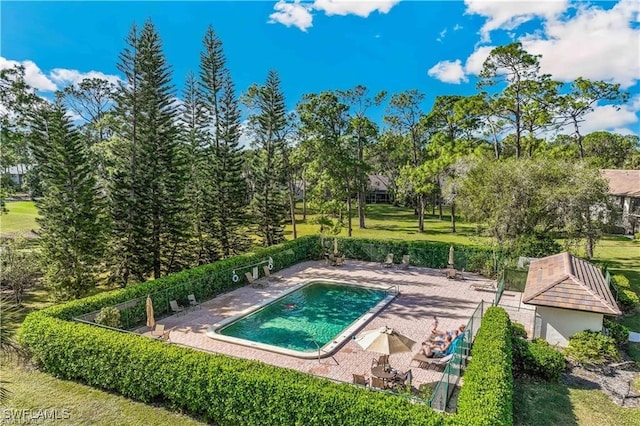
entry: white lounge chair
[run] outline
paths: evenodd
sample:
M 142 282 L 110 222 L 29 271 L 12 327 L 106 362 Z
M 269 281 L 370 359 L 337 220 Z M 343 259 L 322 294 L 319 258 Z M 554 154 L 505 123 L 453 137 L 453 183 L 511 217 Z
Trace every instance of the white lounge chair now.
M 177 314 L 184 313 L 184 308 L 178 304 L 176 300 L 171 300 L 170 303 L 170 307 L 173 313 Z
M 393 253 L 389 253 L 386 258 L 384 262 L 381 264 L 385 267 L 389 267 L 393 266 L 393 261 L 394 255 Z
M 195 308 L 196 307 L 200 308 L 200 304 L 196 299 L 194 294 L 190 294 L 189 296 L 188 294 L 188 298 L 190 306 L 191 307 Z

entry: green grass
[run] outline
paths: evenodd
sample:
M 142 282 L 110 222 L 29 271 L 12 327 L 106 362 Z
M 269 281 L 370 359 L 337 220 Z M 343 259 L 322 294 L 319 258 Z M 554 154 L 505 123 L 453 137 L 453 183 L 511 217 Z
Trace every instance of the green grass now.
M 443 220 L 439 220 L 437 215 L 425 215 L 425 233 L 418 233 L 418 220 L 412 209 L 396 207 L 386 204 L 366 205 L 366 229 L 358 229 L 357 211 L 352 219 L 353 237 L 401 240 L 409 241 L 420 240 L 435 241 L 465 245 L 486 243 L 488 239 L 476 236 L 476 225 L 458 220 L 456 224 L 456 233 L 451 233 L 451 225 L 449 212 L 447 210 L 443 216 Z M 306 220 L 302 221 L 301 206 L 300 204 L 296 214 L 297 222 L 296 228 L 299 236 L 319 233 L 319 225 L 313 223 L 314 214 L 308 214 Z M 284 235 L 288 238 L 292 238 L 292 225 L 287 224 Z M 347 236 L 346 219 L 344 221 L 345 226 L 340 233 L 341 236 Z
M 82 425 L 196 425 L 205 424 L 165 408 L 132 401 L 124 397 L 95 389 L 78 383 L 56 379 L 46 374 L 36 371 L 29 371 L 25 367 L 17 366 L 12 362 L 4 362 L 0 368 L 0 379 L 9 382 L 6 386 L 11 393 L 9 397 L 3 404 L 3 409 L 16 410 L 32 410 L 31 413 L 35 413 L 39 410 L 55 410 L 59 413 L 68 409 L 68 418 L 61 420 L 38 421 L 37 424 Z M 6 415 L 6 411 L 2 410 L 3 419 Z
M 34 201 L 6 201 L 6 207 L 9 213 L 0 215 L 0 236 L 3 237 L 13 235 L 23 235 L 28 233 L 33 230 L 37 230 L 39 226 L 36 222 L 36 218 L 38 214 Z
M 640 426 L 640 408 L 631 409 L 621 407 L 612 402 L 606 394 L 596 389 L 579 389 L 562 384 L 540 383 L 535 383 L 516 380 L 514 392 L 514 424 L 518 426 L 553 426 L 558 425 L 569 426 L 573 425 L 590 426 Z

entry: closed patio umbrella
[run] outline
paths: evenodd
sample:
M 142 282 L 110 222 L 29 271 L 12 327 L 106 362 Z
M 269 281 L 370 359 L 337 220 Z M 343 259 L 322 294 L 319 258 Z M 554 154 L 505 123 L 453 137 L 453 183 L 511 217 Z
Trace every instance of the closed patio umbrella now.
M 449 254 L 448 263 L 450 267 L 453 267 L 454 263 L 454 249 L 453 245 L 451 245 L 449 250 Z
M 146 322 L 147 327 L 152 328 L 155 326 L 155 323 L 153 305 L 150 296 L 148 296 L 146 300 L 146 304 L 147 324 Z
M 366 350 L 388 355 L 396 353 L 409 352 L 411 351 L 413 346 L 416 342 L 409 338 L 399 333 L 393 329 L 385 326 L 379 329 L 369 331 L 362 333 L 359 337 L 355 339 L 356 343 Z

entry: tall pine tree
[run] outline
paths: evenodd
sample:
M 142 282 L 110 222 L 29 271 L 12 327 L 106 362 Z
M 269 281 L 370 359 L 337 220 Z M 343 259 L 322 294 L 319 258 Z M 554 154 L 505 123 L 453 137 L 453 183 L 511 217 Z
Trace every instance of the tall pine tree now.
M 249 240 L 246 236 L 248 194 L 246 181 L 242 173 L 242 166 L 245 159 L 239 143 L 241 132 L 240 113 L 233 83 L 227 69 L 221 41 L 210 26 L 203 40 L 204 50 L 201 54 L 200 73 L 200 83 L 206 106 L 208 130 L 211 143 L 206 171 L 211 187 L 207 194 L 205 206 L 207 219 L 205 226 L 209 235 L 215 236 L 219 244 L 220 254 L 225 257 L 245 251 L 249 244 Z
M 203 97 L 197 81 L 193 74 L 189 73 L 186 77 L 180 121 L 185 153 L 188 167 L 187 176 L 186 193 L 189 206 L 187 210 L 189 217 L 188 221 L 191 225 L 191 258 L 193 264 L 205 264 L 217 258 L 216 240 L 207 231 L 207 195 L 210 191 L 206 171 L 210 149 L 210 140 L 206 127 L 207 123 L 206 110 Z
M 56 297 L 63 299 L 82 297 L 97 283 L 99 268 L 102 262 L 106 238 L 106 219 L 104 199 L 97 185 L 94 171 L 86 145 L 78 131 L 74 128 L 68 115 L 59 99 L 52 107 L 40 109 L 35 115 L 32 148 L 36 160 L 39 166 L 43 189 L 43 196 L 37 203 L 40 214 L 38 221 L 41 227 L 40 243 L 47 268 L 44 282 L 51 287 Z
M 183 267 L 184 250 L 187 242 L 187 224 L 182 217 L 185 206 L 185 159 L 181 152 L 176 108 L 170 68 L 162 51 L 161 41 L 153 24 L 148 20 L 139 33 L 134 25 L 127 39 L 128 47 L 121 53 L 118 67 L 125 76 L 125 81 L 119 88 L 116 110 L 122 125 L 117 154 L 119 158 L 112 179 L 111 200 L 114 229 L 114 258 L 118 259 L 114 273 L 125 286 L 131 279 L 142 280 L 151 275 L 155 278 Z
M 256 234 L 261 238 L 263 245 L 270 246 L 284 241 L 284 223 L 287 213 L 287 207 L 286 188 L 287 178 L 284 166 L 286 144 L 287 118 L 285 106 L 285 99 L 280 87 L 280 80 L 276 71 L 270 71 L 263 86 L 255 85 L 250 88 L 247 94 L 245 103 L 252 111 L 249 117 L 249 126 L 253 140 L 252 145 L 255 150 L 255 155 L 252 162 L 252 174 L 255 182 L 254 195 L 251 205 L 257 226 Z

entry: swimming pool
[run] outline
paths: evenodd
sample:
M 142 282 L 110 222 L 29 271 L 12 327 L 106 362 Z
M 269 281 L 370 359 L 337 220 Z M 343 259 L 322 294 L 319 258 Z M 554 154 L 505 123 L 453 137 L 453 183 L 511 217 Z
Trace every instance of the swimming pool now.
M 243 315 L 212 326 L 207 334 L 213 338 L 304 358 L 314 358 L 319 356 L 329 356 L 335 351 L 373 316 L 391 301 L 396 294 L 384 289 L 356 284 L 323 280 L 311 281 L 264 305 L 255 307 Z

